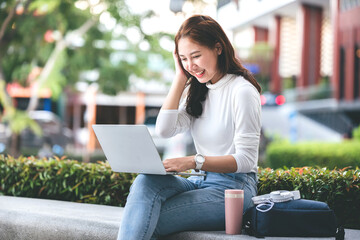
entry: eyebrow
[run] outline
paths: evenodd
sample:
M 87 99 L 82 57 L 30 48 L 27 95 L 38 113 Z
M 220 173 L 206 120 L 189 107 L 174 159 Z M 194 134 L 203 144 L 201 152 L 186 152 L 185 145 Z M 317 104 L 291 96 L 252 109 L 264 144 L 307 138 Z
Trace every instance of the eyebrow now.
M 196 51 L 194 51 L 189 54 L 191 55 L 196 54 L 201 52 L 198 50 Z M 179 56 L 183 56 L 184 58 L 184 55 L 180 54 L 179 55 Z

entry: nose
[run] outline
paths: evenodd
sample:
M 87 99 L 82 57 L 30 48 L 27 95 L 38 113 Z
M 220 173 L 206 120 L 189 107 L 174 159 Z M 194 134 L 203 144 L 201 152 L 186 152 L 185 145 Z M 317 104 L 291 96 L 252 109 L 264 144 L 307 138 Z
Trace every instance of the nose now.
M 194 70 L 195 67 L 196 69 L 196 67 L 193 61 L 192 60 L 188 60 L 187 65 L 187 70 L 190 72 Z

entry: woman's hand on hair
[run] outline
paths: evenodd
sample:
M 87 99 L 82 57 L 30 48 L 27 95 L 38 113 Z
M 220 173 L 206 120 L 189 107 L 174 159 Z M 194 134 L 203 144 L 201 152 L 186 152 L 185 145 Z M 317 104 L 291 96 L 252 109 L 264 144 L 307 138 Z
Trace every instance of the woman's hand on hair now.
M 185 83 L 186 83 L 188 79 L 183 69 L 180 61 L 179 60 L 178 56 L 176 52 L 176 50 L 175 49 L 173 53 L 173 57 L 175 64 L 175 71 L 176 79 L 178 79 L 184 82 Z
M 186 156 L 188 157 L 173 158 L 164 160 L 163 163 L 164 166 L 166 171 L 169 172 L 182 172 L 190 169 L 194 169 L 195 167 L 195 165 L 194 156 Z
M 163 104 L 161 109 L 178 109 L 180 101 L 182 96 L 188 80 L 175 51 L 173 52 L 173 56 L 175 63 L 175 68 L 176 72 L 174 80 L 167 96 Z

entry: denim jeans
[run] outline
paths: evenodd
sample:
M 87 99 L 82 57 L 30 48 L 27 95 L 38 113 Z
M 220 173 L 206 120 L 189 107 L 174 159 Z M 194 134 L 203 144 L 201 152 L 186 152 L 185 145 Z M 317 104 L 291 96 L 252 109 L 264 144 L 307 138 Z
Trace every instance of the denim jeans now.
M 257 178 L 255 173 L 226 173 L 228 174 L 207 172 L 207 176 L 194 176 L 187 178 L 177 176 L 165 175 L 146 175 L 142 174 L 138 175 L 130 189 L 130 191 L 124 211 L 118 236 L 118 240 L 130 240 L 153 239 L 170 234 L 183 231 L 220 230 L 225 230 L 225 218 L 224 195 L 225 189 L 244 189 L 244 211 L 252 205 L 251 197 L 256 196 L 257 190 Z

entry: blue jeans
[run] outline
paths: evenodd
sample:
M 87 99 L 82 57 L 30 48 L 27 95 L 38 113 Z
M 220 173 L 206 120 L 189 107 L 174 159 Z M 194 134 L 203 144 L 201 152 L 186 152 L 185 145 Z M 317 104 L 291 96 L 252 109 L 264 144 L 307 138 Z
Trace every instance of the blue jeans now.
M 257 194 L 257 178 L 255 173 L 227 173 L 229 174 L 207 172 L 207 177 L 197 176 L 186 178 L 168 175 L 146 175 L 142 174 L 138 175 L 130 189 L 130 191 L 122 217 L 118 240 L 128 240 L 157 239 L 158 237 L 182 231 L 221 230 L 225 230 L 225 218 L 224 195 L 225 189 L 244 189 L 244 211 L 252 205 L 251 198 Z

